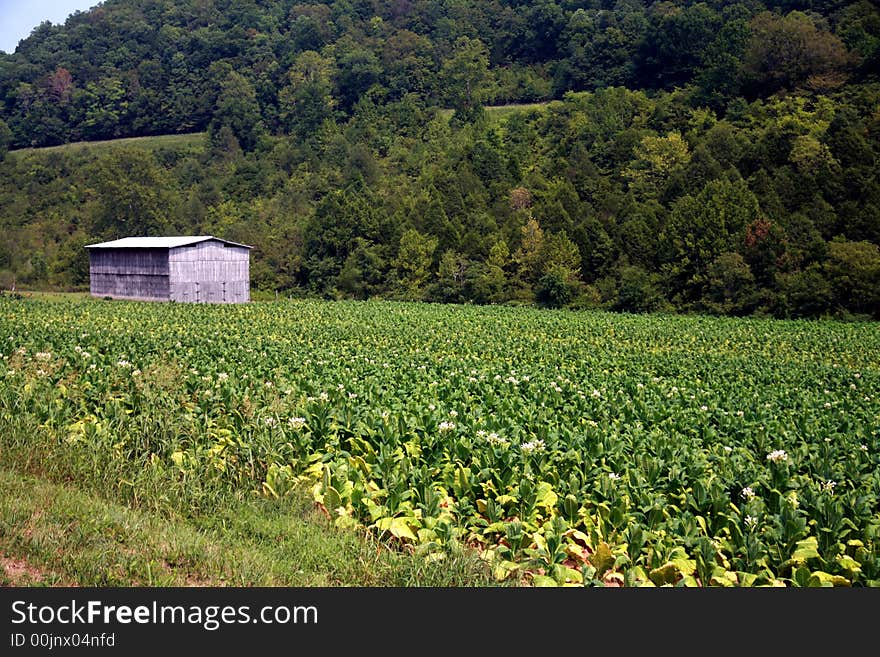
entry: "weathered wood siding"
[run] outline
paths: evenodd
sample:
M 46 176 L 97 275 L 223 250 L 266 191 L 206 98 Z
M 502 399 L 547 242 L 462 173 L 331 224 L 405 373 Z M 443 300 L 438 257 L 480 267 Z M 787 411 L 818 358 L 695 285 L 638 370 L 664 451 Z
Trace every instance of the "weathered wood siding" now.
M 191 245 L 172 248 L 169 254 L 170 296 L 172 300 L 183 302 L 216 303 L 244 303 L 249 301 L 249 249 L 224 243 L 218 240 L 211 240 Z
M 144 300 L 168 300 L 170 291 L 168 249 L 121 248 L 123 249 L 94 249 L 89 251 L 90 265 L 90 292 L 94 296 Z

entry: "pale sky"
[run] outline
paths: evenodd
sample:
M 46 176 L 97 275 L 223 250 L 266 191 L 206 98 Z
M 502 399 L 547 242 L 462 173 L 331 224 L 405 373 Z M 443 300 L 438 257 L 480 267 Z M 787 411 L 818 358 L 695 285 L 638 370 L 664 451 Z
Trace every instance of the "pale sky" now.
M 85 11 L 100 4 L 100 0 L 0 0 L 0 50 L 10 54 L 14 52 L 19 42 L 29 36 L 32 30 L 42 22 L 47 20 L 56 25 L 61 25 L 66 21 L 67 17 L 76 11 Z

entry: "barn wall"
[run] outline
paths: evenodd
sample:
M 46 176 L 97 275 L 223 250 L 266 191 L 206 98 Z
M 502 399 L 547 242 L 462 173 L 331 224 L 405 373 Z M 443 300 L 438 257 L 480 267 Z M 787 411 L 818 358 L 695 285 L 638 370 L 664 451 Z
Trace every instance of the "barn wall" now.
M 247 248 L 224 244 L 216 239 L 195 244 L 171 249 L 169 257 L 170 297 L 174 300 L 184 302 L 225 303 L 243 303 L 249 301 L 249 252 Z
M 166 249 L 93 249 L 89 251 L 90 265 L 90 291 L 93 296 L 107 296 L 127 299 L 168 300 L 170 292 L 170 286 L 168 256 Z

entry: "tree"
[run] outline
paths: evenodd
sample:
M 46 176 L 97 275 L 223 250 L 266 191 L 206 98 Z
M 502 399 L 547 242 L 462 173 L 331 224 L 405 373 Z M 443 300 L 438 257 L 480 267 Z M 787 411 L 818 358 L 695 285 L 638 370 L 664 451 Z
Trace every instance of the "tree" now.
M 454 112 L 454 120 L 459 123 L 473 122 L 482 113 L 482 105 L 487 97 L 492 79 L 489 69 L 488 51 L 482 41 L 464 36 L 456 40 L 452 55 L 442 63 L 440 75 L 442 87 L 445 91 L 445 99 Z
M 744 54 L 740 75 L 746 94 L 752 97 L 767 95 L 782 89 L 791 90 L 803 86 L 811 87 L 815 90 L 826 91 L 838 87 L 845 81 L 847 69 L 851 66 L 852 58 L 839 38 L 827 30 L 819 29 L 807 14 L 797 11 L 782 16 L 766 11 L 756 15 L 750 22 L 750 35 Z
M 805 270 L 781 274 L 778 277 L 779 296 L 776 305 L 776 315 L 781 317 L 796 318 L 811 318 L 820 317 L 829 313 L 832 307 L 834 295 L 831 285 L 823 274 L 819 265 L 815 264 Z
M 176 214 L 174 207 L 179 200 L 170 190 L 172 186 L 167 172 L 159 166 L 151 152 L 132 149 L 113 150 L 111 155 L 100 162 L 95 173 L 95 188 L 98 194 L 98 211 L 93 224 L 93 232 L 109 238 L 158 235 L 164 232 L 169 224 L 169 218 Z
M 749 266 L 740 254 L 732 252 L 723 252 L 708 267 L 707 305 L 713 310 L 721 314 L 742 314 L 747 308 L 747 303 L 754 294 L 755 288 L 755 278 Z
M 416 229 L 409 229 L 402 234 L 397 255 L 392 264 L 396 267 L 399 292 L 402 298 L 406 300 L 419 300 L 423 297 L 426 284 L 429 278 L 433 254 L 437 247 L 437 239 L 431 236 L 421 234 Z
M 516 271 L 518 287 L 523 291 L 531 290 L 542 274 L 540 266 L 541 262 L 541 257 L 544 241 L 544 233 L 538 221 L 531 216 L 521 228 L 521 238 L 520 245 L 514 253 L 512 258 Z
M 245 152 L 254 150 L 265 131 L 254 87 L 242 74 L 230 69 L 221 77 L 217 99 L 212 120 L 209 125 L 209 137 L 213 140 L 218 137 L 221 129 L 225 126 L 229 128 Z
M 12 140 L 12 133 L 7 123 L 0 118 L 0 163 L 4 160 Z
M 468 265 L 467 259 L 460 254 L 452 250 L 447 250 L 441 256 L 438 269 L 437 281 L 432 289 L 431 298 L 444 303 L 460 303 L 466 300 L 465 295 L 465 277 Z
M 835 301 L 850 312 L 868 314 L 880 319 L 880 246 L 866 241 L 855 242 L 841 241 L 831 241 L 829 245 L 829 256 L 825 268 L 827 276 L 834 290 Z
M 671 176 L 684 169 L 690 161 L 691 155 L 688 145 L 679 132 L 674 131 L 663 137 L 650 135 L 643 137 L 635 150 L 635 159 L 622 171 L 623 175 L 629 182 L 630 188 L 638 195 L 644 198 L 660 198 Z
M 742 253 L 758 285 L 764 287 L 771 287 L 774 283 L 776 273 L 786 249 L 786 238 L 784 230 L 778 225 L 762 217 L 758 217 L 747 225 L 743 242 Z
M 348 295 L 358 299 L 367 299 L 382 291 L 385 275 L 388 267 L 380 246 L 358 237 L 353 244 L 337 278 L 336 284 L 339 289 Z
M 314 136 L 325 121 L 332 118 L 335 104 L 332 94 L 332 84 L 331 80 L 335 70 L 335 64 L 332 59 L 325 58 L 315 51 L 304 51 L 297 56 L 288 75 L 287 83 L 279 93 L 279 118 L 285 131 L 298 137 L 302 140 L 308 140 Z
M 659 289 L 659 275 L 651 273 L 638 266 L 622 264 L 618 271 L 617 297 L 612 306 L 616 310 L 626 312 L 650 312 L 659 309 L 663 303 L 663 297 Z
M 674 291 L 683 294 L 684 299 L 695 301 L 703 295 L 708 265 L 724 251 L 733 251 L 747 224 L 759 215 L 758 201 L 741 178 L 735 182 L 721 179 L 708 183 L 696 197 L 686 195 L 674 203 L 662 239 L 666 248 L 666 270 L 672 279 Z
M 129 105 L 123 83 L 118 77 L 110 76 L 87 84 L 80 101 L 84 108 L 85 115 L 82 124 L 83 136 L 89 139 L 109 139 L 120 136 L 125 132 L 122 125 L 127 113 Z
M 336 89 L 335 97 L 339 100 L 341 110 L 347 114 L 351 112 L 359 99 L 370 87 L 379 82 L 383 71 L 379 59 L 370 51 L 353 45 L 351 49 L 343 50 L 337 60 Z

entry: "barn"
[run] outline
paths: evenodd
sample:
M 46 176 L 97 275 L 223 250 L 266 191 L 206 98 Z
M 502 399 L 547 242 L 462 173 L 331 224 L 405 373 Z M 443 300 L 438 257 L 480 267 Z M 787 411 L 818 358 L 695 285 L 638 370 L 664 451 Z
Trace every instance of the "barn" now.
M 249 258 L 252 247 L 208 235 L 203 236 L 131 237 L 95 244 L 87 245 L 90 265 L 90 290 L 92 296 L 124 299 L 210 303 L 244 303 L 250 300 Z

